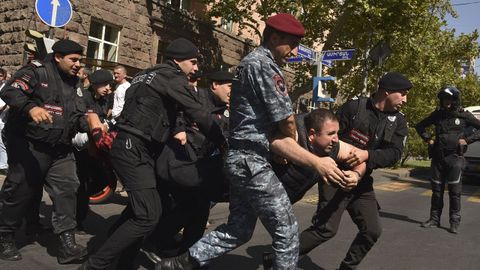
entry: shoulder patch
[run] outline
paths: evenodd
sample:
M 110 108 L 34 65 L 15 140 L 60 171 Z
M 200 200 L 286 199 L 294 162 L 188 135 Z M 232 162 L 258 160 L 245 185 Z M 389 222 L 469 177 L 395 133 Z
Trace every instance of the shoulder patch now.
M 287 87 L 286 86 L 284 80 L 279 74 L 275 74 L 273 77 L 274 85 L 276 89 L 281 95 L 286 96 L 288 95 Z
M 77 96 L 82 97 L 83 97 L 83 93 L 81 88 L 79 86 L 76 91 L 77 95 Z
M 11 86 L 17 89 L 19 89 L 25 92 L 31 92 L 30 90 L 30 86 L 24 81 L 20 79 L 15 79 L 11 84 Z

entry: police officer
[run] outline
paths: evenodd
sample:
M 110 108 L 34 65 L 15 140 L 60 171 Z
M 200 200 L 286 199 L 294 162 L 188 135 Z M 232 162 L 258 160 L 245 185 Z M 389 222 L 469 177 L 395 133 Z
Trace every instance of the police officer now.
M 230 213 L 227 224 L 223 224 L 197 242 L 185 253 L 176 257 L 163 260 L 156 265 L 156 269 L 190 269 L 205 265 L 213 259 L 247 242 L 252 236 L 258 217 L 272 237 L 275 250 L 274 269 L 295 269 L 298 256 L 298 227 L 287 195 L 269 164 L 270 157 L 269 142 L 278 129 L 283 136 L 295 137 L 295 123 L 285 80 L 279 65 L 286 64 L 286 58 L 296 54 L 299 41 L 304 35 L 304 26 L 290 14 L 281 13 L 270 17 L 266 22 L 263 44 L 244 58 L 238 67 L 236 77 L 233 83 L 231 97 L 229 148 L 226 157 L 226 172 L 230 182 Z M 329 173 L 334 181 L 342 181 L 342 174 L 331 158 L 318 158 L 295 143 L 286 145 L 290 149 L 282 149 L 292 160 L 314 167 L 323 175 Z
M 348 192 L 357 185 L 359 181 L 366 171 L 366 163 L 364 162 L 352 167 L 345 163 L 351 157 L 350 152 L 357 150 L 353 146 L 342 141 L 339 141 L 338 136 L 339 125 L 338 120 L 331 111 L 324 109 L 317 109 L 309 113 L 300 114 L 295 116 L 298 135 L 298 143 L 304 148 L 318 156 L 329 156 L 334 159 L 342 170 L 346 179 L 347 184 L 342 189 L 343 192 Z M 273 162 L 272 165 L 275 172 L 285 189 L 292 204 L 298 202 L 305 194 L 309 190 L 318 182 L 319 195 L 318 202 L 319 208 L 328 198 L 326 192 L 330 187 L 322 181 L 317 173 L 310 168 L 290 163 L 281 163 Z M 272 265 L 272 253 L 266 251 L 263 255 L 263 263 L 264 269 L 271 269 Z M 284 143 L 291 138 L 286 138 L 274 141 L 271 146 L 272 150 L 278 148 L 280 143 Z
M 397 72 L 391 72 L 386 74 L 380 79 L 377 92 L 370 98 L 360 98 L 348 101 L 339 108 L 337 115 L 340 122 L 340 128 L 339 135 L 340 139 L 358 148 L 347 162 L 351 167 L 365 161 L 367 165 L 367 172 L 359 182 L 358 186 L 348 192 L 333 186 L 322 186 L 321 192 L 323 197 L 312 220 L 312 226 L 302 232 L 300 236 L 300 255 L 304 255 L 322 243 L 330 239 L 336 234 L 343 213 L 345 209 L 358 227 L 359 231 L 348 251 L 346 256 L 341 263 L 339 269 L 355 269 L 373 246 L 381 234 L 381 227 L 378 210 L 378 206 L 373 188 L 373 179 L 370 175 L 373 169 L 386 167 L 394 165 L 401 157 L 405 141 L 408 131 L 405 118 L 398 110 L 407 102 L 407 94 L 412 85 L 407 78 Z
M 480 120 L 476 119 L 470 112 L 466 111 L 461 107 L 460 92 L 455 86 L 445 86 L 438 91 L 439 108 L 417 124 L 416 129 L 418 133 L 428 144 L 431 151 L 431 156 L 432 160 L 431 165 L 432 174 L 431 183 L 432 191 L 430 217 L 427 221 L 422 223 L 421 226 L 427 228 L 440 226 L 440 219 L 443 207 L 443 196 L 446 183 L 448 186 L 450 200 L 449 209 L 450 224 L 449 232 L 453 233 L 457 233 L 461 218 L 460 214 L 461 204 L 461 193 L 462 189 L 461 176 L 463 170 L 465 166 L 465 159 L 463 155 L 466 145 L 480 139 L 478 132 L 470 135 L 466 134 L 466 130 L 469 126 L 480 130 Z M 432 137 L 430 133 L 426 131 L 426 127 L 435 125 L 435 137 Z
M 118 268 L 131 269 L 133 261 L 131 257 L 136 255 L 144 237 L 154 230 L 161 214 L 162 208 L 159 194 L 156 189 L 155 159 L 167 139 L 185 130 L 184 126 L 174 126 L 180 123 L 177 119 L 177 115 L 181 111 L 196 123 L 201 131 L 213 140 L 221 139 L 222 135 L 211 114 L 201 108 L 192 96 L 190 87 L 186 78 L 198 70 L 197 61 L 199 54 L 198 48 L 188 40 L 180 38 L 173 41 L 167 46 L 165 55 L 168 60 L 163 64 L 157 65 L 140 73 L 132 80 L 132 84 L 127 92 L 125 104 L 116 126 L 118 133 L 113 143 L 110 153 L 111 163 L 128 195 L 129 203 L 120 218 L 111 230 L 111 234 L 102 247 L 83 264 L 79 269 L 104 269 L 109 267 L 116 258 L 120 257 Z
M 68 40 L 60 40 L 52 46 L 53 53 L 48 55 L 43 63 L 35 61 L 19 70 L 8 83 L 1 93 L 0 96 L 11 108 L 8 122 L 5 130 L 8 144 L 8 154 L 10 169 L 1 191 L 0 208 L 0 258 L 6 260 L 20 260 L 21 256 L 14 244 L 13 236 L 16 229 L 21 225 L 21 221 L 35 194 L 41 193 L 43 184 L 53 201 L 52 221 L 54 232 L 59 237 L 58 262 L 62 264 L 81 259 L 87 254 L 87 248 L 76 244 L 74 232 L 75 226 L 76 192 L 79 184 L 76 174 L 75 160 L 72 152 L 71 141 L 73 134 L 82 127 L 86 128 L 83 116 L 85 108 L 81 107 L 81 99 L 77 98 L 82 92 L 76 74 L 80 67 L 80 60 L 83 49 L 78 43 Z
M 100 158 L 93 146 L 93 143 L 89 142 L 87 133 L 77 133 L 74 139 L 74 145 L 78 146 L 74 152 L 76 159 L 78 170 L 77 170 L 80 183 L 77 194 L 77 211 L 76 215 L 77 227 L 77 232 L 84 232 L 83 222 L 87 215 L 89 207 L 90 192 L 97 186 L 107 183 L 114 177 L 106 162 Z M 100 120 L 104 123 L 105 129 L 108 129 L 107 115 L 110 109 L 107 97 L 109 91 L 110 91 L 113 80 L 112 74 L 108 71 L 103 69 L 98 69 L 89 76 L 89 87 L 83 91 L 83 98 L 88 112 L 97 114 Z

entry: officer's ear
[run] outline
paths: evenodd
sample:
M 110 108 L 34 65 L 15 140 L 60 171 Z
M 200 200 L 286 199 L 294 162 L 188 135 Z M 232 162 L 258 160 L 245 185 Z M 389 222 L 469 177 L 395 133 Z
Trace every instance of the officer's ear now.
M 65 56 L 59 53 L 54 53 L 54 58 L 57 63 L 58 63 L 62 60 L 61 59 L 65 58 L 63 57 Z
M 312 142 L 317 132 L 315 129 L 311 128 L 308 131 L 308 136 L 309 142 Z

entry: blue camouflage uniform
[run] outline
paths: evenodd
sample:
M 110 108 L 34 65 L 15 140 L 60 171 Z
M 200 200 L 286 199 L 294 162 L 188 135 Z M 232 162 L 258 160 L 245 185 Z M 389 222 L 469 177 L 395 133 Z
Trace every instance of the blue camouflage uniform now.
M 273 241 L 272 246 L 275 252 L 274 269 L 295 269 L 298 256 L 298 225 L 292 210 L 291 204 L 285 190 L 273 171 L 269 162 L 271 155 L 269 148 L 269 140 L 277 130 L 278 122 L 289 117 L 293 113 L 283 74 L 279 66 L 275 63 L 271 52 L 266 48 L 261 46 L 252 52 L 243 59 L 238 67 L 231 94 L 231 103 L 229 149 L 226 156 L 225 166 L 226 172 L 230 180 L 230 213 L 227 224 L 223 224 L 200 240 L 189 249 L 190 255 L 202 265 L 215 258 L 245 243 L 252 237 L 258 217 L 272 237 Z

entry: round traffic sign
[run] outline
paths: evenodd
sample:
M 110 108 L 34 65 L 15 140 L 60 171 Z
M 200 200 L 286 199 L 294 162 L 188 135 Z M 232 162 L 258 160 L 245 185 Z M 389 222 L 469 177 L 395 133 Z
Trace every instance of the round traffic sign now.
M 72 16 L 72 6 L 69 0 L 36 0 L 35 7 L 36 12 L 42 21 L 46 24 L 52 27 L 62 27 L 67 24 L 70 20 Z

